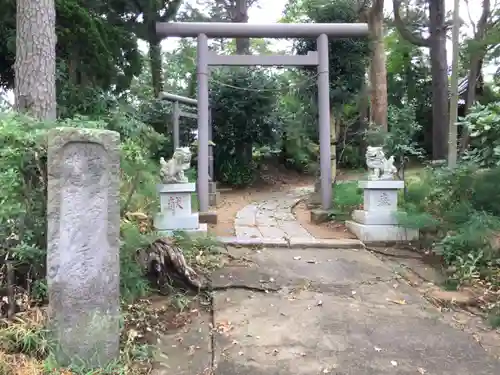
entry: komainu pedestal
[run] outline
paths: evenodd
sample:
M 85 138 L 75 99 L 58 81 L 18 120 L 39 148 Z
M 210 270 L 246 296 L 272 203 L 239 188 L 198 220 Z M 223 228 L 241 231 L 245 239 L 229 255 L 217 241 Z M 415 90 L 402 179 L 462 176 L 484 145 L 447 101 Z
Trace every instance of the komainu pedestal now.
M 404 189 L 404 181 L 386 180 L 373 180 L 369 181 L 360 181 L 358 186 L 364 190 L 363 199 L 363 210 L 354 210 L 351 221 L 346 221 L 347 228 L 359 239 L 364 242 L 380 242 L 409 241 L 418 239 L 418 230 L 404 228 L 398 224 L 398 212 L 397 208 L 398 194 L 399 190 Z
M 394 179 L 397 171 L 394 165 L 394 156 L 386 158 L 382 147 L 367 146 L 366 156 L 366 163 L 369 170 L 368 181 L 360 181 L 358 186 L 364 190 L 363 199 L 363 210 L 354 210 L 351 221 L 346 221 L 347 228 L 359 239 L 364 242 L 382 242 L 409 241 L 418 239 L 418 230 L 405 228 L 399 225 L 398 220 L 398 192 L 404 188 L 404 181 Z
M 154 225 L 156 230 L 164 235 L 171 235 L 176 231 L 181 231 L 193 235 L 206 234 L 208 229 L 206 224 L 199 224 L 199 214 L 192 212 L 191 202 L 192 196 L 196 191 L 196 183 L 189 183 L 187 178 L 184 174 L 185 170 L 189 169 L 191 160 L 191 154 L 188 148 L 177 148 L 171 159 L 167 163 L 162 157 L 160 160 L 161 167 L 160 176 L 162 183 L 156 186 L 160 199 L 160 212 L 154 217 Z
M 177 183 L 175 184 L 160 184 L 156 187 L 160 197 L 160 212 L 155 216 L 154 223 L 155 229 L 165 235 L 170 235 L 175 231 L 182 231 L 190 233 L 199 232 L 207 232 L 207 225 L 200 225 L 198 212 L 193 214 L 191 204 L 192 195 L 196 190 L 195 183 Z

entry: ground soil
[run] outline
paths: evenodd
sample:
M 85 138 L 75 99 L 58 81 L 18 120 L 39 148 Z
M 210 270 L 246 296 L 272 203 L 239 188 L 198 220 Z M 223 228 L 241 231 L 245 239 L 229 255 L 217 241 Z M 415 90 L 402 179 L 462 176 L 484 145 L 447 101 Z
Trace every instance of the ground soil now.
M 320 224 L 319 225 L 311 223 L 310 218 L 310 211 L 307 207 L 306 202 L 301 202 L 294 208 L 293 212 L 299 223 L 316 238 L 325 239 L 355 239 L 356 237 L 351 233 L 347 229 L 343 222 L 332 221 Z

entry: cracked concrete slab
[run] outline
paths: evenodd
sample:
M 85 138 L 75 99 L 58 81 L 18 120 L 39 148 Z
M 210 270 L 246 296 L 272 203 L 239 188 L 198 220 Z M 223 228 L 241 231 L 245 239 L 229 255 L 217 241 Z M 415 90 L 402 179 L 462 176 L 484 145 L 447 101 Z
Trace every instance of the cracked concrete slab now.
M 335 249 L 335 251 L 323 251 L 316 249 L 291 249 L 287 251 L 274 251 L 269 249 L 258 252 L 249 253 L 249 257 L 256 262 L 261 270 L 266 270 L 270 275 L 288 279 L 293 284 L 294 280 L 304 279 L 323 284 L 343 284 L 374 280 L 378 278 L 390 278 L 394 276 L 391 268 L 369 252 L 363 250 L 341 249 Z
M 455 327 L 445 315 L 425 300 L 421 294 L 401 279 L 391 263 L 387 263 L 365 250 L 348 250 L 338 249 L 332 252 L 313 249 L 284 251 L 276 249 L 253 250 L 229 248 L 232 255 L 245 258 L 245 264 L 236 264 L 217 271 L 212 275 L 213 286 L 225 289 L 213 292 L 213 317 L 202 313 L 192 325 L 175 334 L 162 337 L 160 347 L 163 357 L 159 355 L 155 375 L 177 374 L 252 375 L 315 375 L 319 374 L 388 375 L 433 374 L 440 375 L 500 375 L 500 361 L 485 351 L 470 332 Z
M 212 369 L 212 315 L 208 312 L 200 311 L 198 317 L 190 324 L 170 334 L 159 337 L 156 346 L 155 361 L 152 375 L 184 375 L 203 374 Z
M 291 297 L 280 293 L 260 295 L 239 291 L 229 291 L 216 295 L 216 322 L 228 322 L 229 326 L 224 332 L 216 334 L 216 352 L 217 374 L 228 375 L 320 374 L 324 373 L 365 375 L 408 374 L 418 374 L 421 368 L 428 374 L 451 375 L 492 375 L 500 372 L 500 363 L 492 358 L 466 333 L 455 329 L 435 316 L 406 306 L 395 306 L 384 309 L 373 308 L 355 299 L 305 291 Z
M 391 266 L 365 250 L 356 251 L 339 249 L 334 252 L 320 251 L 316 249 L 280 251 L 271 249 L 256 251 L 239 249 L 234 252 L 253 260 L 243 278 L 237 275 L 242 270 L 232 269 L 230 276 L 238 280 L 273 280 L 273 285 L 282 287 L 277 293 L 262 293 L 231 289 L 214 295 L 214 324 L 225 329 L 218 329 L 215 340 L 216 375 L 240 375 L 337 374 L 378 375 L 387 374 L 492 375 L 500 373 L 500 362 L 491 356 L 467 333 L 453 327 L 442 318 L 442 314 L 425 300 L 417 291 L 402 281 Z

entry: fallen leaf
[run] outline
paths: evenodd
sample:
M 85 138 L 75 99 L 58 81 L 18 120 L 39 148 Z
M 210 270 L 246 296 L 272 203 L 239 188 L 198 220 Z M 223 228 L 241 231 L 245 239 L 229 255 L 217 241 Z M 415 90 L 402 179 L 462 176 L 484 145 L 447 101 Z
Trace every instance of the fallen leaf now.
M 397 300 L 387 299 L 387 301 L 395 304 L 401 305 L 405 305 L 408 303 L 404 300 Z

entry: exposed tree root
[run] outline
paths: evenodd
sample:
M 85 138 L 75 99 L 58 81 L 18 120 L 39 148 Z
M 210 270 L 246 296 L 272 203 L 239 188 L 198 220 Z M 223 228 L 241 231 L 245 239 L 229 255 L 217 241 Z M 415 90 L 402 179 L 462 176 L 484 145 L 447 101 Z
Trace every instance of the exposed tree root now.
M 151 282 L 157 286 L 160 290 L 170 286 L 174 286 L 184 288 L 190 290 L 201 290 L 207 288 L 209 283 L 208 279 L 198 273 L 187 264 L 182 250 L 171 238 L 161 238 L 156 240 L 146 248 L 138 250 L 138 260 L 146 271 Z
M 264 286 L 252 286 L 236 284 L 213 286 L 209 277 L 196 271 L 187 264 L 182 250 L 171 238 L 160 238 L 155 241 L 145 249 L 138 250 L 138 260 L 147 272 L 150 282 L 158 288 L 159 292 L 168 294 L 173 288 L 177 288 L 193 292 L 235 289 L 243 289 L 256 292 L 265 292 L 277 290 L 275 288 L 271 288 Z

